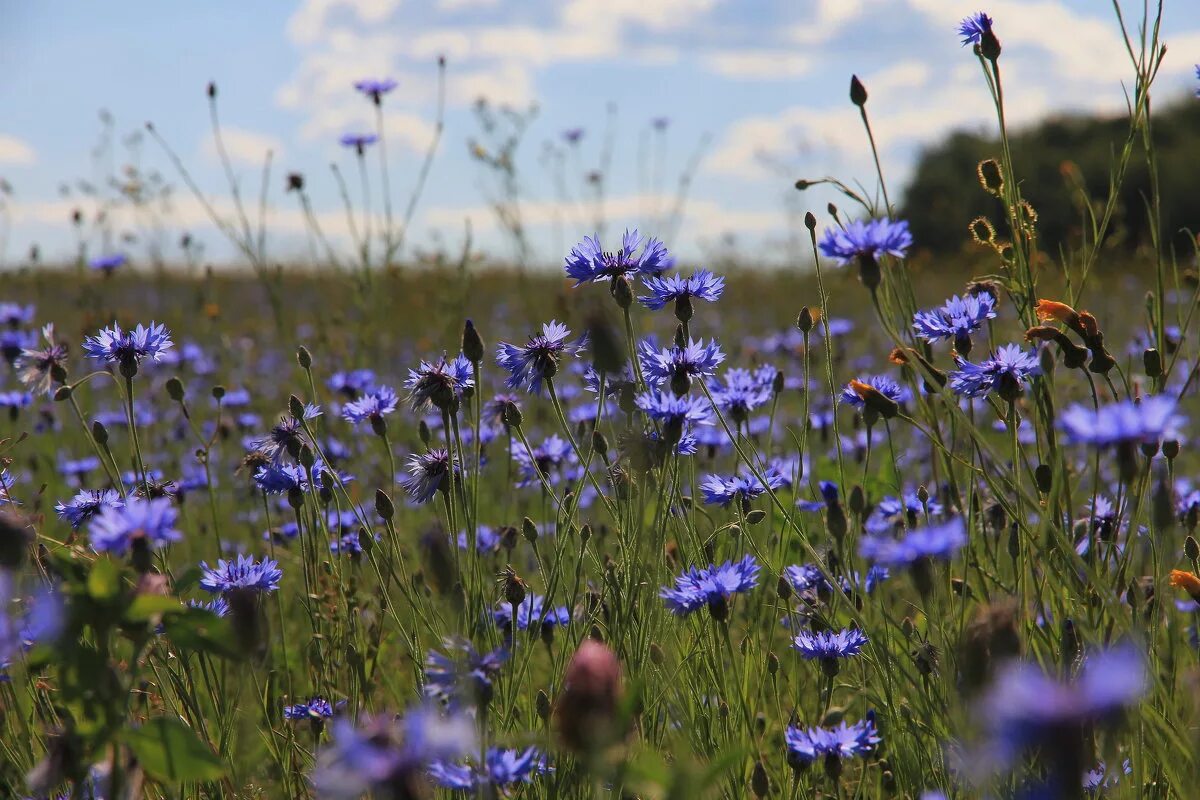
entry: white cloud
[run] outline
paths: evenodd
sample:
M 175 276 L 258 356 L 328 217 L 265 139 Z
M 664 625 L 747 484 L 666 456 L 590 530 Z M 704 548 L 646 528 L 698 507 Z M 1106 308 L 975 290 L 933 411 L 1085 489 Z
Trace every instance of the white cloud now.
M 221 137 L 226 153 L 231 161 L 254 167 L 261 167 L 268 152 L 272 153 L 274 159 L 278 161 L 284 154 L 283 143 L 277 138 L 270 135 L 228 126 L 222 126 Z M 204 140 L 204 155 L 215 162 L 219 157 L 215 138 L 210 135 Z
M 499 5 L 500 0 L 437 0 L 437 10 L 449 12 L 465 9 L 492 7 Z
M 369 25 L 376 25 L 387 20 L 400 5 L 400 0 L 305 0 L 301 6 L 288 21 L 287 32 L 292 41 L 299 44 L 309 44 L 319 40 L 322 34 L 328 27 L 330 17 L 341 11 L 349 14 L 362 23 Z
M 36 153 L 32 146 L 23 140 L 11 135 L 0 134 L 0 164 L 6 164 L 20 166 L 29 166 L 36 162 Z
M 823 44 L 849 24 L 861 17 L 865 10 L 866 0 L 817 0 L 810 16 L 805 21 L 794 26 L 789 31 L 789 38 L 797 44 L 812 45 Z
M 698 16 L 705 14 L 715 6 L 717 0 L 570 0 L 563 9 L 562 20 L 566 27 L 582 31 L 593 31 L 600 32 L 616 28 L 626 23 L 635 23 L 654 30 L 664 30 L 677 29 L 692 24 Z
M 809 57 L 786 51 L 740 50 L 736 51 L 720 51 L 704 57 L 704 63 L 714 73 L 735 79 L 760 81 L 765 80 L 786 80 L 807 74 L 812 69 L 812 61 Z

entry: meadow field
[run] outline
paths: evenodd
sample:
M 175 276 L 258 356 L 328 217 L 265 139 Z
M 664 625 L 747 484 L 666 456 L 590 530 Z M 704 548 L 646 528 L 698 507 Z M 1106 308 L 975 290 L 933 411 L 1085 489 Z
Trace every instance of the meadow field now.
M 1004 128 L 1003 20 L 974 14 L 960 32 L 997 113 L 998 150 L 961 179 L 996 202 L 959 255 L 926 255 L 880 183 L 869 190 L 838 183 L 839 203 L 808 210 L 792 265 L 689 263 L 652 229 L 577 230 L 559 268 L 479 264 L 467 254 L 416 263 L 398 256 L 393 219 L 320 268 L 279 266 L 254 230 L 253 202 L 217 227 L 245 257 L 244 270 L 154 269 L 95 252 L 70 265 L 28 265 L 0 275 L 0 796 L 19 798 L 645 798 L 1195 798 L 1200 737 L 1200 461 L 1190 453 L 1200 359 L 1193 318 L 1200 298 L 1194 253 L 1177 251 L 1156 192 L 1144 198 L 1151 243 L 1132 250 L 1113 230 L 1122 180 L 1133 163 L 1157 175 L 1149 91 L 1162 57 L 1153 10 L 1131 30 L 1128 135 L 1113 144 L 1109 192 L 1081 198 L 1073 241 L 1045 249 Z M 854 78 L 848 94 L 870 132 L 868 90 Z M 377 106 L 388 90 L 377 81 L 359 89 Z M 313 227 L 318 252 L 338 249 Z

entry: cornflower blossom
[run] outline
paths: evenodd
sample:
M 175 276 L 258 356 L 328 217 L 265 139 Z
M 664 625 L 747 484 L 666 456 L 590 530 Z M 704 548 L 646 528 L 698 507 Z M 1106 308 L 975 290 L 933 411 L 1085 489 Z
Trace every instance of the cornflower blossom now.
M 911 567 L 918 562 L 928 559 L 950 560 L 967 542 L 967 533 L 962 517 L 956 517 L 944 523 L 911 531 L 898 540 L 887 535 L 861 537 L 859 544 L 859 553 L 865 560 L 890 568 L 901 569 Z
M 116 491 L 111 489 L 101 490 L 83 490 L 79 492 L 69 501 L 56 503 L 55 510 L 58 516 L 69 523 L 73 529 L 78 529 L 83 524 L 99 514 L 106 508 L 118 508 L 125 503 Z
M 34 304 L 23 305 L 19 303 L 7 302 L 0 302 L 0 325 L 7 325 L 14 328 L 32 323 L 35 315 L 35 308 Z
M 714 620 L 723 621 L 728 617 L 728 600 L 733 594 L 749 592 L 757 586 L 760 566 L 752 555 L 746 555 L 739 562 L 727 561 L 722 564 L 699 568 L 693 566 L 677 577 L 674 585 L 661 588 L 659 593 L 669 610 L 679 616 L 685 616 L 707 605 Z
M 722 380 L 714 379 L 709 382 L 708 387 L 714 403 L 734 421 L 740 423 L 748 419 L 750 412 L 766 404 L 772 398 L 772 383 L 762 381 L 763 375 L 743 368 L 731 368 L 726 370 Z
M 126 263 L 127 258 L 124 254 L 118 253 L 112 253 L 94 257 L 89 260 L 89 267 L 106 275 L 110 275 L 117 269 Z
M 243 554 L 237 557 L 236 561 L 219 559 L 215 568 L 210 566 L 205 562 L 201 562 L 202 577 L 199 581 L 200 587 L 213 594 L 222 594 L 239 589 L 265 593 L 276 591 L 282 578 L 282 572 L 278 567 L 278 562 L 267 557 L 257 563 L 252 556 Z
M 959 35 L 963 37 L 961 43 L 964 47 L 971 44 L 977 45 L 981 43 L 983 36 L 992 31 L 993 19 L 982 11 L 965 18 L 961 21 L 958 29 Z
M 355 425 L 370 423 L 377 433 L 384 421 L 384 417 L 393 413 L 398 404 L 398 397 L 394 390 L 385 386 L 380 386 L 343 405 L 342 410 L 343 418 Z
M 354 83 L 354 88 L 367 97 L 376 105 L 381 105 L 383 96 L 389 93 L 397 87 L 397 82 L 393 79 L 382 79 L 368 78 L 359 80 Z
M 674 427 L 681 435 L 685 425 L 709 425 L 713 423 L 711 406 L 705 399 L 688 395 L 682 397 L 667 393 L 652 391 L 638 395 L 635 399 L 635 405 L 653 420 L 663 423 L 666 428 Z
M 655 311 L 661 310 L 669 303 L 675 303 L 677 316 L 683 319 L 690 319 L 692 315 L 691 299 L 695 298 L 709 302 L 715 302 L 720 299 L 725 287 L 725 279 L 707 270 L 700 270 L 685 279 L 681 274 L 659 277 L 643 277 L 643 285 L 651 293 L 637 298 L 647 309 Z
M 171 500 L 166 498 L 146 499 L 131 497 L 121 506 L 106 505 L 91 518 L 88 530 L 90 542 L 95 551 L 124 555 L 139 542 L 151 550 L 160 548 L 182 539 L 182 533 L 176 529 L 177 511 Z
M 284 706 L 283 713 L 284 719 L 295 721 L 303 720 L 322 721 L 332 718 L 334 714 L 333 705 L 322 696 L 316 695 L 306 701 Z
M 209 600 L 204 601 L 193 599 L 188 601 L 188 606 L 192 608 L 197 608 L 211 613 L 219 617 L 226 617 L 229 613 L 229 603 L 223 596 L 215 596 Z
M 461 400 L 464 390 L 475 386 L 472 364 L 464 355 L 460 354 L 449 360 L 444 356 L 433 362 L 422 361 L 416 370 L 410 369 L 405 387 L 409 392 L 408 400 L 414 413 L 423 414 L 435 407 L 443 410 L 450 409 L 455 402 Z
M 84 351 L 91 358 L 118 365 L 124 377 L 130 377 L 137 372 L 139 366 L 148 358 L 157 362 L 173 345 L 170 335 L 163 324 L 157 324 L 152 321 L 148 327 L 140 324 L 130 331 L 125 331 L 118 325 L 101 329 L 98 334 L 86 338 L 83 344 Z
M 545 596 L 529 593 L 522 602 L 518 604 L 516 621 L 518 630 L 530 630 L 532 625 L 535 631 L 538 627 L 567 625 L 571 619 L 571 613 L 566 606 L 547 608 Z M 507 602 L 500 602 L 492 613 L 494 623 L 504 631 L 511 631 L 512 623 L 512 605 Z
M 1154 443 L 1179 436 L 1186 419 L 1178 413 L 1176 401 L 1162 394 L 1142 398 L 1139 402 L 1123 401 L 1095 408 L 1075 403 L 1060 414 L 1059 423 L 1071 443 L 1103 447 L 1133 444 Z
M 355 149 L 358 155 L 362 155 L 367 147 L 378 141 L 378 136 L 374 134 L 362 134 L 348 133 L 343 135 L 339 138 L 339 142 L 343 147 Z
M 310 779 L 318 797 L 328 800 L 358 800 L 364 793 L 373 792 L 382 797 L 420 797 L 426 783 L 425 770 L 434 761 L 460 758 L 479 749 L 474 721 L 464 714 L 452 713 L 447 716 L 432 708 L 418 708 L 399 718 L 389 715 L 363 716 L 357 724 L 346 718 L 335 719 L 330 727 L 330 743 L 319 751 Z
M 524 388 L 532 394 L 540 393 L 542 381 L 556 375 L 562 358 L 578 353 L 584 344 L 582 339 L 568 345 L 569 329 L 564 325 L 553 320 L 544 324 L 541 333 L 530 336 L 525 345 L 519 346 L 504 342 L 499 344 L 496 357 L 498 365 L 510 374 L 505 384 L 512 389 Z
M 911 397 L 911 393 L 894 380 L 886 376 L 866 376 L 858 382 L 864 384 L 898 405 L 902 405 Z M 855 388 L 852 383 L 844 387 L 840 395 L 841 401 L 861 410 L 867 405 L 867 401 Z
M 815 564 L 785 566 L 783 576 L 797 595 L 827 593 L 832 592 L 832 586 Z M 890 577 L 889 569 L 875 564 L 868 569 L 864 577 L 856 572 L 849 576 L 839 576 L 835 578 L 845 593 L 850 595 L 859 587 L 869 595 L 881 583 Z
M 323 413 L 319 407 L 313 404 L 305 404 L 300 419 L 287 414 L 280 417 L 278 422 L 267 435 L 253 439 L 250 443 L 252 449 L 263 453 L 274 462 L 279 462 L 285 454 L 296 458 L 304 441 L 303 422 L 314 419 Z
M 863 648 L 868 642 L 867 636 L 855 627 L 838 632 L 824 631 L 816 633 L 807 631 L 800 632 L 793 640 L 793 647 L 807 660 L 825 660 L 851 657 L 861 654 Z
M 972 349 L 971 334 L 980 329 L 987 320 L 997 318 L 996 298 L 990 292 L 980 292 L 976 294 L 967 294 L 962 297 L 955 295 L 939 308 L 928 311 L 917 312 L 913 319 L 913 327 L 919 338 L 931 343 L 946 340 L 952 340 L 959 355 L 966 357 Z
M 534 777 L 550 771 L 544 756 L 538 748 L 530 746 L 522 750 L 492 747 L 487 750 L 482 764 L 453 762 L 438 760 L 429 764 L 429 775 L 436 786 L 458 792 L 475 793 L 481 789 L 502 792 L 522 784 L 532 783 Z M 483 796 L 492 796 L 489 791 L 484 791 Z
M 480 703 L 486 704 L 492 696 L 492 681 L 509 656 L 508 650 L 502 647 L 487 653 L 480 653 L 469 640 L 461 637 L 449 637 L 443 640 L 442 650 L 430 650 L 426 654 L 423 693 L 426 697 L 449 703 L 464 701 L 469 704 Z
M 840 776 L 842 760 L 868 756 L 881 741 L 874 723 L 873 714 L 853 724 L 843 721 L 833 728 L 788 726 L 785 733 L 788 762 L 794 766 L 807 766 L 824 759 L 826 772 L 835 779 Z
M 415 454 L 410 457 L 407 465 L 409 476 L 402 481 L 402 486 L 415 503 L 427 503 L 440 489 L 448 489 L 446 478 L 449 474 L 451 459 L 446 448 L 434 448 L 423 454 Z M 457 473 L 460 467 L 455 462 L 454 468 Z
M 518 474 L 517 487 L 522 488 L 533 485 L 540 485 L 542 475 L 551 485 L 563 480 L 573 481 L 579 478 L 581 473 L 577 456 L 569 442 L 556 434 L 552 434 L 529 453 L 522 442 L 512 442 L 510 453 L 517 466 Z
M 66 375 L 65 367 L 68 351 L 66 345 L 59 343 L 55 340 L 55 329 L 53 324 L 46 324 L 41 331 L 45 346 L 41 349 L 34 347 L 23 348 L 14 363 L 18 376 L 18 380 L 30 391 L 35 394 L 48 394 L 52 392 L 54 382 L 64 380 Z
M 706 345 L 702 340 L 692 340 L 684 347 L 675 346 L 658 350 L 645 340 L 639 343 L 638 354 L 647 384 L 654 387 L 669 386 L 675 394 L 685 394 L 692 378 L 711 377 L 726 357 L 714 339 Z
M 639 275 L 654 275 L 668 268 L 670 256 L 664 244 L 655 238 L 643 238 L 636 229 L 624 233 L 621 247 L 614 252 L 604 252 L 598 236 L 584 238 L 582 242 L 575 246 L 566 258 L 564 267 L 567 276 L 576 280 L 575 287 L 590 282 L 595 282 Z
M 744 504 L 769 490 L 773 490 L 782 487 L 785 478 L 771 470 L 766 470 L 761 476 L 765 479 L 765 483 L 752 473 L 745 473 L 739 476 L 724 477 L 712 474 L 707 475 L 700 485 L 705 504 L 718 504 L 724 507 L 739 499 Z
M 335 372 L 326 382 L 327 387 L 333 391 L 351 400 L 368 391 L 376 385 L 376 376 L 373 370 L 367 369 L 359 369 L 346 372 Z
M 1038 356 L 1035 351 L 1026 351 L 1016 344 L 1006 344 L 997 349 L 992 357 L 978 364 L 972 363 L 960 357 L 955 360 L 959 369 L 949 374 L 949 386 L 956 394 L 968 398 L 979 398 L 994 392 L 1009 403 L 1021 395 L 1024 385 L 1029 385 L 1041 372 Z

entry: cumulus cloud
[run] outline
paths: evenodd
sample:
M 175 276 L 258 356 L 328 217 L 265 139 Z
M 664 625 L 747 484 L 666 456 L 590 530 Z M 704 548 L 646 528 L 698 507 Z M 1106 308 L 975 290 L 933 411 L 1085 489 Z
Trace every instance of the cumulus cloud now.
M 0 164 L 20 166 L 28 166 L 37 162 L 36 153 L 33 147 L 22 139 L 10 135 L 0 134 Z
M 223 126 L 221 130 L 222 143 L 231 162 L 256 167 L 262 166 L 269 151 L 275 160 L 284 156 L 284 146 L 278 138 L 270 135 L 234 127 Z M 219 158 L 216 140 L 211 134 L 204 140 L 204 155 L 214 161 Z

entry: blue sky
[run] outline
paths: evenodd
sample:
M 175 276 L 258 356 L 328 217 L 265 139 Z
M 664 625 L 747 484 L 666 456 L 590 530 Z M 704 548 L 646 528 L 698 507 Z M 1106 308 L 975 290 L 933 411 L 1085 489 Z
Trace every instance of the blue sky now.
M 459 248 L 469 219 L 476 249 L 499 260 L 512 252 L 489 206 L 490 181 L 467 147 L 480 131 L 470 107 L 478 97 L 519 108 L 539 106 L 516 159 L 523 215 L 538 262 L 559 263 L 564 248 L 596 227 L 595 203 L 586 200 L 586 174 L 597 168 L 610 126 L 613 145 L 603 210 L 607 234 L 629 225 L 671 236 L 671 249 L 697 260 L 733 244 L 746 257 L 778 265 L 799 259 L 788 238 L 805 209 L 823 213 L 827 195 L 793 191 L 795 178 L 829 175 L 873 185 L 873 168 L 855 109 L 845 99 L 850 74 L 863 77 L 889 183 L 897 194 L 920 148 L 954 128 L 989 129 L 991 111 L 977 63 L 957 42 L 956 22 L 979 8 L 976 0 L 313 0 L 281 3 L 62 0 L 52 3 L 0 0 L 0 175 L 11 187 L 0 220 L 7 233 L 0 263 L 13 264 L 36 241 L 47 259 L 69 258 L 77 245 L 68 221 L 73 208 L 84 210 L 89 253 L 116 247 L 143 261 L 148 218 L 125 203 L 107 202 L 113 232 L 141 230 L 141 243 L 104 242 L 103 226 L 92 224 L 103 203 L 79 194 L 76 182 L 97 175 L 92 153 L 101 130 L 97 112 L 106 108 L 114 118 L 116 167 L 132 160 L 176 184 L 162 236 L 172 244 L 185 229 L 205 244 L 207 259 L 225 263 L 235 258 L 153 141 L 128 150 L 123 138 L 150 119 L 176 149 L 219 214 L 231 213 L 227 188 L 211 145 L 204 87 L 216 80 L 227 146 L 244 193 L 255 193 L 264 152 L 273 150 L 276 165 L 267 224 L 274 257 L 308 259 L 307 237 L 295 199 L 282 191 L 285 171 L 303 171 L 322 227 L 343 247 L 347 227 L 329 163 L 346 171 L 355 203 L 360 199 L 354 155 L 336 144 L 341 132 L 373 129 L 373 107 L 350 87 L 356 78 L 388 75 L 400 82 L 385 104 L 394 204 L 403 206 L 434 127 L 436 57 L 447 56 L 447 123 L 427 190 L 409 236 L 410 251 Z M 1121 111 L 1131 71 L 1110 3 L 1099 0 L 995 0 L 987 4 L 1001 40 L 1010 118 L 1018 125 L 1062 111 Z M 1167 0 L 1163 37 L 1169 49 L 1158 87 L 1158 97 L 1183 97 L 1196 86 L 1193 65 L 1200 60 L 1200 3 Z M 708 137 L 679 230 L 665 222 L 681 169 Z M 577 147 L 567 147 L 561 132 L 579 126 L 585 133 Z M 1126 2 L 1127 19 L 1136 24 L 1142 4 Z M 561 151 L 561 181 L 545 154 Z M 378 177 L 371 175 L 372 205 L 380 208 Z M 657 116 L 670 120 L 661 136 L 650 125 Z

